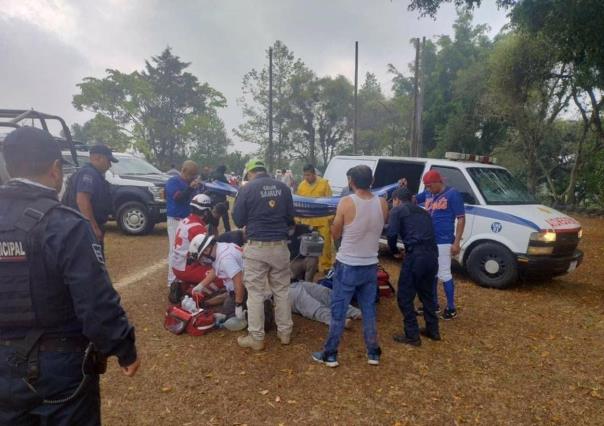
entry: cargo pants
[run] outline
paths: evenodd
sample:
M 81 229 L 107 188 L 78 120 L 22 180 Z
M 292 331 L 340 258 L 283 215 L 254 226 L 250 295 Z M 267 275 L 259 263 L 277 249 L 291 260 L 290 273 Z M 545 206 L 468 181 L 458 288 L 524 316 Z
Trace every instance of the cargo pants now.
M 283 336 L 289 336 L 293 328 L 292 314 L 289 301 L 290 271 L 290 253 L 287 246 L 287 241 L 264 242 L 256 241 L 248 241 L 243 251 L 244 267 L 244 284 L 248 293 L 247 305 L 248 313 L 248 331 L 251 337 L 256 340 L 263 340 L 265 335 L 264 324 L 264 301 L 267 295 L 272 294 L 275 308 L 275 320 L 279 334 Z

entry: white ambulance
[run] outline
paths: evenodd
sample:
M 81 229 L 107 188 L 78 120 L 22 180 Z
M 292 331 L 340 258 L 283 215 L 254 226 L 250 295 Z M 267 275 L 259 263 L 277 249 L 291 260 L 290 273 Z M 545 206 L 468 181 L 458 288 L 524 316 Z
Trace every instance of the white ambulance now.
M 373 169 L 375 179 L 374 188 L 394 183 L 402 177 L 407 179 L 409 189 L 414 193 L 422 192 L 424 188 L 421 178 L 428 170 L 436 170 L 442 175 L 446 185 L 456 188 L 464 198 L 466 212 L 466 224 L 460 253 L 455 259 L 479 285 L 488 287 L 503 288 L 513 284 L 521 274 L 551 277 L 571 272 L 581 263 L 584 254 L 577 248 L 582 235 L 581 225 L 574 219 L 558 211 L 538 203 L 522 183 L 517 180 L 504 168 L 493 164 L 489 157 L 455 153 L 447 153 L 444 160 L 424 158 L 367 156 L 336 156 L 329 163 L 324 176 L 330 182 L 334 194 L 338 194 L 347 187 L 346 170 L 361 163 Z

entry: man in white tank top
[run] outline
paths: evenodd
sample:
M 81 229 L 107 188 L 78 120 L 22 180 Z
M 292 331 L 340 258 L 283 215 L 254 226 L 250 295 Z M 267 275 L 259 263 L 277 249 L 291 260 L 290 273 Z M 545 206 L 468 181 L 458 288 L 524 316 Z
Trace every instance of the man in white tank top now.
M 342 198 L 338 205 L 335 218 L 331 230 L 334 240 L 341 239 L 341 244 L 337 254 L 331 303 L 331 312 L 332 318 L 327 339 L 323 351 L 312 353 L 312 359 L 331 367 L 338 367 L 337 353 L 341 335 L 344 329 L 347 308 L 354 295 L 362 312 L 363 328 L 368 360 L 369 365 L 379 365 L 381 351 L 378 341 L 376 322 L 375 297 L 376 297 L 379 239 L 388 215 L 388 206 L 384 199 L 373 195 L 370 191 L 373 180 L 372 171 L 368 166 L 360 165 L 350 169 L 347 173 L 349 184 L 353 194 Z

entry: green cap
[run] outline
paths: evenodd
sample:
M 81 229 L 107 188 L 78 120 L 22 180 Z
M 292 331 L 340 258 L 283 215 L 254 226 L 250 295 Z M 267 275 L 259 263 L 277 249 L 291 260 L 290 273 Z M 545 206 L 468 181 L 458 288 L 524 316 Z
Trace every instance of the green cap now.
M 258 159 L 252 159 L 247 162 L 247 163 L 245 167 L 245 172 L 247 173 L 255 170 L 256 169 L 260 169 L 267 170 L 263 161 Z

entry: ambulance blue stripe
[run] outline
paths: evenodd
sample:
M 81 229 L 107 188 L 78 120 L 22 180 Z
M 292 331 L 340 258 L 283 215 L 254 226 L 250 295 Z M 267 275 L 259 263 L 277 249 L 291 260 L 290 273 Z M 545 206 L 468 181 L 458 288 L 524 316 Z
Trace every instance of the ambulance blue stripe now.
M 493 210 L 483 208 L 474 206 L 466 206 L 465 209 L 466 213 L 475 215 L 494 219 L 529 227 L 534 229 L 539 232 L 541 229 L 538 225 L 533 222 L 511 214 Z

